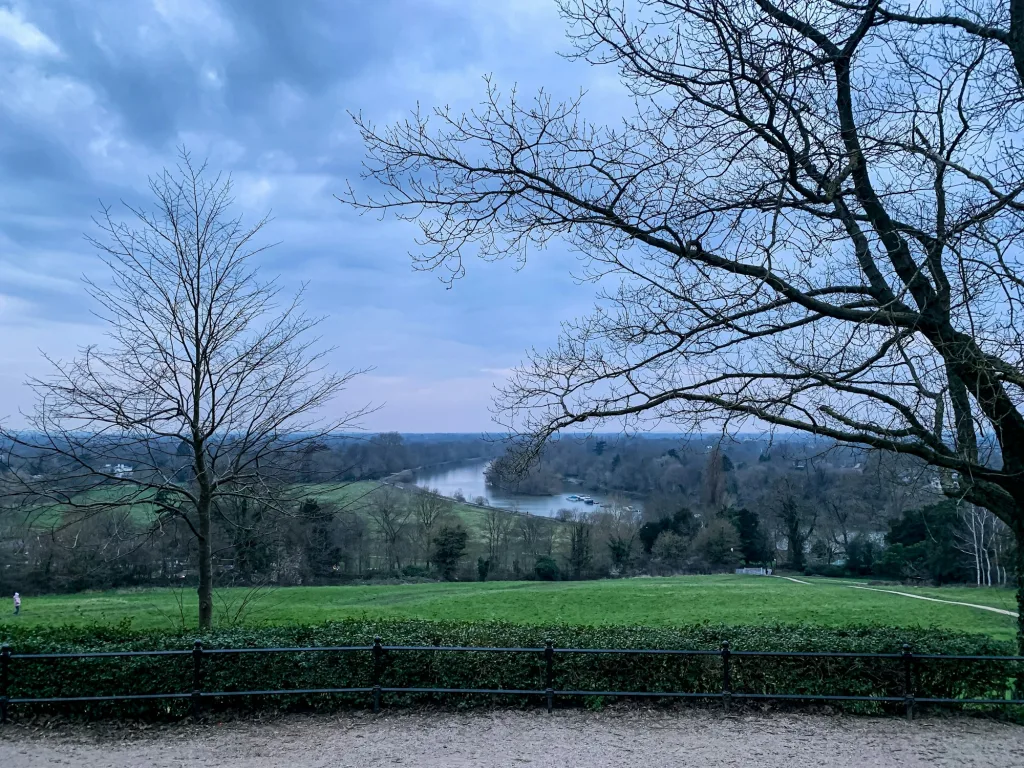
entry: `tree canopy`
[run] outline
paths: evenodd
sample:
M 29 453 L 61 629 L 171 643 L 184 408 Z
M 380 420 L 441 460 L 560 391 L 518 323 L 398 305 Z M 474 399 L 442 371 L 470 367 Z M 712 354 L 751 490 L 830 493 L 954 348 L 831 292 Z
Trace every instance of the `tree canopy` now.
M 507 425 L 524 438 L 526 458 L 558 431 L 583 424 L 672 422 L 692 431 L 756 426 L 797 430 L 919 457 L 937 468 L 945 494 L 989 508 L 1024 540 L 1024 368 L 1020 320 L 1024 290 L 1020 242 L 1024 227 L 1024 168 L 1017 148 L 1023 110 L 1024 2 L 950 2 L 937 14 L 882 0 L 559 0 L 577 60 L 617 69 L 637 108 L 612 128 L 587 121 L 584 96 L 560 101 L 545 92 L 528 101 L 489 82 L 483 106 L 466 115 L 442 107 L 383 129 L 357 118 L 370 155 L 366 173 L 384 192 L 372 198 L 347 198 L 365 210 L 389 210 L 420 225 L 421 266 L 461 276 L 467 256 L 524 259 L 529 251 L 561 237 L 584 256 L 586 274 L 606 285 L 591 316 L 566 323 L 557 345 L 531 354 L 506 385 L 497 405 Z M 1024 560 L 1017 567 L 1024 602 Z

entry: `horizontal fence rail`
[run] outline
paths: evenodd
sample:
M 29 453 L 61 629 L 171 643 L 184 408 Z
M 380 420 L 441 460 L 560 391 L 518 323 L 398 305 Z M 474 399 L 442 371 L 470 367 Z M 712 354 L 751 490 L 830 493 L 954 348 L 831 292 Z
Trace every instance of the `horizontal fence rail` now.
M 204 700 L 234 697 L 356 694 L 368 694 L 374 712 L 380 712 L 382 694 L 470 694 L 542 697 L 549 713 L 553 710 L 555 697 L 610 697 L 721 700 L 726 710 L 733 700 L 765 701 L 903 703 L 907 717 L 913 718 L 915 704 L 1023 706 L 1024 673 L 1019 677 L 1007 670 L 1007 679 L 1017 678 L 1013 694 L 1005 698 L 941 698 L 915 695 L 915 673 L 916 665 L 939 662 L 1024 662 L 1024 656 L 914 654 L 907 644 L 900 653 L 778 651 L 734 651 L 727 640 L 717 649 L 556 648 L 550 641 L 542 647 L 494 647 L 414 645 L 385 645 L 378 636 L 372 645 L 206 649 L 198 639 L 191 649 L 66 653 L 14 653 L 8 645 L 0 647 L 0 722 L 7 723 L 10 708 L 18 705 L 190 699 L 193 719 L 201 718 Z M 21 664 L 50 660 L 107 659 L 192 656 L 192 690 L 160 693 L 132 693 L 88 696 L 22 697 L 9 695 L 15 677 L 14 662 Z M 766 657 L 789 659 L 824 659 L 831 658 L 900 661 L 903 674 L 901 695 L 860 695 L 733 691 L 732 684 L 733 658 Z M 204 659 L 209 656 L 290 654 L 295 653 L 372 654 L 372 679 L 364 686 L 206 691 L 203 686 Z M 556 657 L 586 656 L 601 655 L 664 657 L 717 657 L 720 663 L 720 691 L 630 690 L 584 690 L 554 688 Z M 536 654 L 543 671 L 543 688 L 443 687 L 396 687 L 381 684 L 386 658 L 405 652 L 523 654 Z

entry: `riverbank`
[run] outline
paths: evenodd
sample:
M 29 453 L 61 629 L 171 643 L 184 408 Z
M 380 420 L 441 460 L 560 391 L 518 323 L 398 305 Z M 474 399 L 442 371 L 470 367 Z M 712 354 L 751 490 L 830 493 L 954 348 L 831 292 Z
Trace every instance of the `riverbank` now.
M 556 518 L 560 509 L 583 510 L 592 510 L 604 505 L 612 505 L 629 498 L 629 494 L 606 494 L 577 485 L 567 484 L 562 493 L 543 496 L 508 492 L 489 486 L 486 481 L 485 470 L 491 459 L 483 459 L 473 462 L 461 462 L 433 471 L 417 472 L 412 482 L 418 487 L 434 489 L 448 498 L 459 499 L 460 494 L 467 503 L 483 509 L 496 508 L 507 511 L 551 518 Z M 566 497 L 571 494 L 590 496 L 596 501 L 594 505 L 570 502 Z M 630 504 L 641 509 L 644 501 L 630 498 Z M 476 503 L 477 498 L 483 498 L 488 503 L 481 505 Z
M 383 478 L 381 482 L 395 482 L 395 478 L 410 474 L 414 475 L 443 467 L 464 464 L 482 462 L 490 463 L 494 458 L 480 457 L 469 457 L 471 458 L 458 459 L 419 466 L 417 467 L 404 469 Z
M 444 494 L 440 494 L 463 507 L 486 512 L 496 510 L 506 514 L 521 516 L 526 516 L 533 513 L 516 509 L 511 509 L 487 505 L 482 505 L 466 499 L 461 500 Z M 418 490 L 423 490 L 425 486 L 420 486 L 413 483 L 408 483 L 381 481 L 383 485 L 389 485 L 405 492 L 414 492 Z M 548 518 L 553 524 L 562 522 L 555 517 L 543 516 Z

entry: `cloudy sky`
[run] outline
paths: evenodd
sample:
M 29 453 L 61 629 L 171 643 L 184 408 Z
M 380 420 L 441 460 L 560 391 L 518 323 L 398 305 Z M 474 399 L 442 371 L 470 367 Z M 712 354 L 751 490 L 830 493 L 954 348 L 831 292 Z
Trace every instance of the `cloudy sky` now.
M 91 220 L 101 202 L 146 204 L 146 177 L 173 163 L 180 144 L 233 176 L 238 210 L 249 217 L 272 212 L 269 238 L 282 243 L 264 257 L 262 266 L 291 287 L 308 280 L 307 309 L 330 316 L 322 327 L 338 368 L 373 366 L 376 370 L 356 381 L 337 406 L 339 412 L 371 401 L 384 407 L 364 422 L 368 430 L 479 431 L 491 427 L 488 408 L 493 386 L 530 346 L 547 346 L 557 335 L 558 323 L 590 309 L 594 287 L 573 280 L 574 256 L 555 247 L 533 258 L 517 273 L 510 264 L 472 263 L 467 277 L 448 290 L 436 277 L 410 268 L 415 226 L 359 216 L 333 199 L 359 172 L 364 150 L 347 113 L 361 111 L 377 123 L 393 122 L 420 104 L 471 107 L 483 97 L 483 75 L 492 74 L 499 86 L 534 93 L 540 86 L 569 98 L 585 87 L 597 115 L 619 96 L 613 74 L 560 58 L 569 46 L 551 0 L 20 0 L 0 4 L 0 418 L 15 425 L 32 401 L 24 379 L 47 371 L 39 352 L 69 358 L 80 345 L 103 341 L 81 282 L 83 275 L 102 276 L 102 266 L 82 235 L 96 232 Z

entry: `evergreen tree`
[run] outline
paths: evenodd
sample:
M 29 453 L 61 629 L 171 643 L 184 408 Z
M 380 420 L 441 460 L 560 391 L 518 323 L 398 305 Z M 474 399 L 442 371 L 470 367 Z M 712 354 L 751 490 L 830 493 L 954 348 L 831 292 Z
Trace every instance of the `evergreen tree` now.
M 442 578 L 449 581 L 454 580 L 460 560 L 464 556 L 467 544 L 468 535 L 465 529 L 460 525 L 454 526 L 443 526 L 434 540 L 435 548 L 433 556 L 433 561 L 441 573 Z

